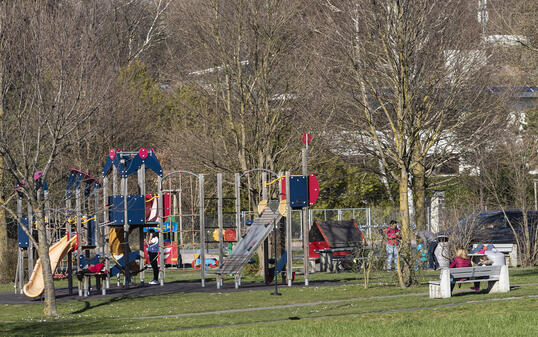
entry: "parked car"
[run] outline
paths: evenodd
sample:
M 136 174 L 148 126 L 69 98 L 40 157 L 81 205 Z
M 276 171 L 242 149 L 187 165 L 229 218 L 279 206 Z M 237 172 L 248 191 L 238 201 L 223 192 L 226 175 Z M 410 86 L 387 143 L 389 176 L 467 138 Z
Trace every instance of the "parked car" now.
M 523 212 L 520 210 L 506 210 L 505 212 L 498 210 L 487 212 L 474 214 L 464 219 L 460 220 L 459 228 L 471 231 L 471 243 L 510 243 L 515 244 L 516 240 L 511 225 L 513 226 L 518 235 L 522 234 L 523 228 Z M 538 225 L 538 211 L 527 211 L 529 227 L 531 231 L 531 237 L 533 237 Z

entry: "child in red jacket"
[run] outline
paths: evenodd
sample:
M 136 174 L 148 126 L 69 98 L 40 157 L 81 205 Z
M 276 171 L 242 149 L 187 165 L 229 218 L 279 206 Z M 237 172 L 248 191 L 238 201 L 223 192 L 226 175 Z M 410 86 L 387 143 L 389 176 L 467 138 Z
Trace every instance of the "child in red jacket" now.
M 458 268 L 471 267 L 472 265 L 471 261 L 467 254 L 466 250 L 462 249 L 457 249 L 456 254 L 456 256 L 451 263 L 449 267 L 450 268 Z
M 466 250 L 462 249 L 457 249 L 456 254 L 456 256 L 451 263 L 449 267 L 450 268 L 459 268 L 472 267 L 472 264 L 470 259 L 467 254 Z M 473 287 L 470 288 L 478 292 L 480 289 L 480 282 L 475 282 Z M 457 279 L 463 281 L 467 279 Z

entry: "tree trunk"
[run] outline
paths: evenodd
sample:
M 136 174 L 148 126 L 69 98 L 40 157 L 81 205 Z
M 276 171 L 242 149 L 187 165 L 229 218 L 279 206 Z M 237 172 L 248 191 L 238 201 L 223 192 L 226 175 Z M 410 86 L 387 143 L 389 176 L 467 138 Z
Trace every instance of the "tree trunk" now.
M 46 231 L 46 226 L 41 212 L 36 212 L 36 220 L 38 224 L 38 238 L 39 242 L 38 253 L 41 260 L 44 285 L 44 315 L 48 317 L 58 316 L 56 304 L 54 283 L 53 278 L 53 272 L 51 266 L 51 262 L 49 254 L 49 246 Z
M 416 279 L 414 269 L 414 257 L 412 253 L 410 242 L 414 236 L 410 229 L 409 218 L 408 190 L 409 184 L 409 176 L 407 168 L 403 164 L 400 170 L 400 179 L 399 183 L 400 201 L 400 218 L 402 238 L 399 248 L 397 272 L 400 285 L 403 289 L 416 283 Z
M 9 252 L 7 230 L 7 224 L 5 210 L 2 208 L 0 208 L 0 283 L 6 283 L 10 281 L 10 273 L 8 269 L 8 256 Z M 0 181 L 2 180 L 4 172 L 0 166 Z M 0 203 L 4 204 L 3 196 L 4 195 L 0 194 Z M 0 159 L 0 165 L 3 165 L 3 160 Z
M 8 258 L 9 250 L 8 246 L 7 225 L 5 210 L 2 208 L 0 208 L 0 283 L 4 283 L 8 282 L 9 275 L 7 262 Z M 0 182 L 4 183 L 3 182 L 4 174 L 4 162 L 3 158 L 0 158 Z M 3 90 L 0 90 L 0 116 L 4 115 L 3 114 Z M 2 64 L 2 60 L 0 57 L 0 79 L 4 78 L 3 77 L 1 72 L 3 68 Z M 4 205 L 4 196 L 2 192 L 0 192 L 0 203 Z
M 424 166 L 419 162 L 413 169 L 413 185 L 415 213 L 416 222 L 416 226 L 417 230 L 426 230 L 426 201 L 425 174 Z

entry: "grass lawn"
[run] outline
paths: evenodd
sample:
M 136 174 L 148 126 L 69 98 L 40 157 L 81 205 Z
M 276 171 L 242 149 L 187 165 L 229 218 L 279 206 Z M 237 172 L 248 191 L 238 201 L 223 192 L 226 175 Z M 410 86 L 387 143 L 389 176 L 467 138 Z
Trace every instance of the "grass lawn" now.
M 538 285 L 528 285 L 517 288 L 506 294 L 473 294 L 466 285 L 450 299 L 432 300 L 428 298 L 427 287 L 423 285 L 403 290 L 393 285 L 395 279 L 389 273 L 375 273 L 372 288 L 364 289 L 359 281 L 335 286 L 286 287 L 280 288 L 281 297 L 270 296 L 267 290 L 261 290 L 226 293 L 183 293 L 125 298 L 89 299 L 58 303 L 61 318 L 44 321 L 41 315 L 42 305 L 38 303 L 25 305 L 0 305 L 0 335 L 104 335 L 108 334 L 149 335 L 160 333 L 164 335 L 222 336 L 241 335 L 247 336 L 286 335 L 310 336 L 325 335 L 371 335 L 388 336 L 425 335 L 458 336 L 478 335 L 495 329 L 498 335 L 524 336 L 538 335 Z M 511 284 L 538 283 L 538 268 L 510 270 Z M 321 274 L 312 274 L 312 280 L 357 279 L 355 274 Z M 168 273 L 166 277 L 195 278 L 192 274 Z M 423 274 L 424 279 L 438 276 L 438 272 Z M 236 312 L 218 312 L 232 309 Z

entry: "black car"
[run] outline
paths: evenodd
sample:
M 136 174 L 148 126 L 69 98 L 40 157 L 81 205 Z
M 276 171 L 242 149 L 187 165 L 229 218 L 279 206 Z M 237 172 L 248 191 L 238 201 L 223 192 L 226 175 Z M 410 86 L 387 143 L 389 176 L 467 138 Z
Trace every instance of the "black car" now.
M 510 243 L 515 244 L 516 240 L 511 225 L 513 226 L 518 235 L 522 235 L 523 227 L 523 212 L 519 210 L 507 210 L 504 212 L 500 210 L 474 214 L 460 221 L 460 228 L 466 228 L 466 230 L 471 231 L 471 243 Z M 531 238 L 533 237 L 538 225 L 538 211 L 527 211 L 529 227 L 531 231 Z

